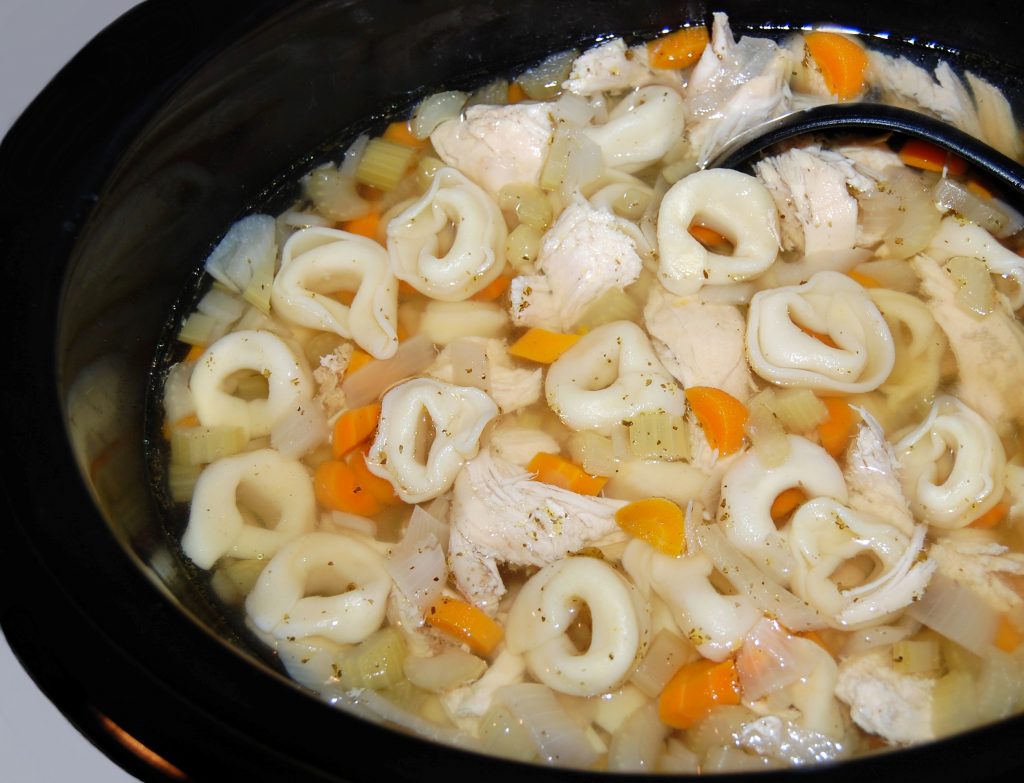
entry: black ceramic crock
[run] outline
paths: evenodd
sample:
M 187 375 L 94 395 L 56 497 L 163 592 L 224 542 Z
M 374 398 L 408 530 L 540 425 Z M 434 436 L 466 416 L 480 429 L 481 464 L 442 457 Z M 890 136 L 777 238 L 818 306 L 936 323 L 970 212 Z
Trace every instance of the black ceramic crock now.
M 0 252 L 3 264 L 3 513 L 0 517 L 0 621 L 13 649 L 44 692 L 85 735 L 118 763 L 143 781 L 574 780 L 594 775 L 519 765 L 444 748 L 358 720 L 313 699 L 285 679 L 264 649 L 244 637 L 183 566 L 174 542 L 174 521 L 160 511 L 161 484 L 151 475 L 146 445 L 155 433 L 146 406 L 147 384 L 173 305 L 198 282 L 198 264 L 228 225 L 366 121 L 406 107 L 436 87 L 469 87 L 554 51 L 613 33 L 647 35 L 726 9 L 737 33 L 831 21 L 914 45 L 1008 84 L 1019 108 L 1024 76 L 1016 2 L 987 2 L 949 14 L 932 0 L 864 0 L 858 3 L 665 0 L 476 2 L 395 0 L 352 2 L 324 0 L 149 0 L 102 33 L 59 74 L 15 125 L 0 146 Z M 803 772 L 798 777 L 845 780 L 1019 780 L 1024 766 L 1024 719 L 1019 718 L 943 742 Z M 174 766 L 157 764 L 127 736 Z

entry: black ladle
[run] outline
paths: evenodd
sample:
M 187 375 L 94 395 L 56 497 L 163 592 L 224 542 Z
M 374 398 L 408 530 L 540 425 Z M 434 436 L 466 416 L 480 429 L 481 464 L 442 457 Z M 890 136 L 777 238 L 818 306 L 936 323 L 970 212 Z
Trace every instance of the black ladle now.
M 807 133 L 839 132 L 859 129 L 894 132 L 930 141 L 957 155 L 1019 195 L 1024 195 L 1024 166 L 986 144 L 946 123 L 915 111 L 875 103 L 858 102 L 822 105 L 790 113 L 756 127 L 738 136 L 712 158 L 705 168 L 742 168 L 764 150 L 781 141 Z

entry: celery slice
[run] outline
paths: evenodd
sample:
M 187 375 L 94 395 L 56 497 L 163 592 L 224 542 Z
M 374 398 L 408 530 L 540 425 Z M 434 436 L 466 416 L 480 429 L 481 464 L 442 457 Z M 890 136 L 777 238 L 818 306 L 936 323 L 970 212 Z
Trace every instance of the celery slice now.
M 797 434 L 810 431 L 828 418 L 828 410 L 824 403 L 809 389 L 781 389 L 774 392 L 771 408 L 784 428 L 789 432 Z
M 622 289 L 613 287 L 589 304 L 574 326 L 577 329 L 592 330 L 604 324 L 622 320 L 634 322 L 639 322 L 642 310 L 640 304 Z
M 224 457 L 241 452 L 248 442 L 244 430 L 238 427 L 214 427 L 197 426 L 176 429 L 171 433 L 171 463 L 191 466 L 208 464 Z
M 666 461 L 689 460 L 691 452 L 688 425 L 683 417 L 663 412 L 644 412 L 633 416 L 628 427 L 630 452 L 638 458 Z
M 892 649 L 893 665 L 895 671 L 902 674 L 924 674 L 938 670 L 942 666 L 941 646 L 936 638 L 916 640 L 906 639 L 895 642 Z
M 340 671 L 340 683 L 345 688 L 366 688 L 377 690 L 394 687 L 405 678 L 403 667 L 406 654 L 406 646 L 401 631 L 393 627 L 387 627 L 379 630 L 360 643 L 344 651 L 339 657 L 336 663 Z
M 355 177 L 357 181 L 386 192 L 395 189 L 402 180 L 413 161 L 416 151 L 410 147 L 381 138 L 373 138 L 367 145 L 356 170 Z
M 193 312 L 185 320 L 177 336 L 178 340 L 189 345 L 208 346 L 225 333 L 226 325 L 222 322 L 208 315 L 198 312 Z
M 195 484 L 202 469 L 202 465 L 183 464 L 172 462 L 168 467 L 168 490 L 172 500 L 176 502 L 187 502 L 191 500 Z

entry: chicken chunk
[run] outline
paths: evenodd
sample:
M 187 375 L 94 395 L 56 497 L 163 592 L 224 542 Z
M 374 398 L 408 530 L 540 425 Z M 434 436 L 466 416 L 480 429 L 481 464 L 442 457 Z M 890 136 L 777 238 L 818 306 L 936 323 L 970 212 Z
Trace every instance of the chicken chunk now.
M 457 169 L 493 195 L 497 195 L 504 185 L 516 183 L 538 183 L 554 132 L 549 103 L 522 103 L 504 106 L 480 104 L 470 106 L 461 117 L 444 121 L 431 133 L 431 141 L 440 158 L 448 165 Z
M 858 203 L 851 191 L 865 192 L 874 189 L 875 181 L 857 170 L 852 160 L 837 152 L 823 149 L 816 144 L 795 148 L 756 163 L 756 174 L 765 183 L 779 210 L 783 249 L 796 251 L 806 256 L 846 251 L 856 247 L 858 235 Z
M 793 100 L 787 81 L 791 70 L 791 53 L 766 38 L 745 37 L 735 42 L 726 14 L 715 13 L 711 43 L 693 69 L 686 91 L 687 109 L 687 135 L 699 166 L 703 167 L 718 150 L 738 134 L 788 111 Z
M 515 277 L 510 286 L 511 316 L 516 325 L 542 327 L 559 331 L 570 330 L 592 302 L 612 288 L 625 288 L 638 278 L 642 270 L 642 262 L 634 233 L 638 231 L 634 225 L 607 210 L 596 208 L 583 199 L 578 199 L 568 206 L 544 236 L 538 258 L 538 274 Z
M 922 289 L 935 320 L 946 334 L 959 368 L 959 397 L 964 403 L 987 419 L 1002 435 L 1009 426 L 1024 426 L 1024 396 L 1020 393 L 1024 385 L 1024 332 L 1005 300 L 1000 298 L 996 309 L 984 316 L 979 316 L 959 306 L 956 301 L 957 283 L 937 262 L 922 254 L 911 260 L 911 265 L 920 278 Z
M 862 419 L 856 436 L 847 451 L 844 477 L 849 491 L 848 504 L 853 509 L 874 515 L 892 525 L 908 536 L 914 531 L 914 520 L 907 500 L 903 492 L 898 472 L 899 464 L 892 445 L 886 439 L 879 422 L 862 408 L 859 412 Z
M 627 47 L 622 38 L 616 38 L 584 51 L 573 63 L 568 79 L 562 84 L 563 88 L 581 96 L 589 96 L 604 92 L 619 92 L 654 82 L 657 77 L 650 69 L 646 46 Z
M 460 591 L 477 606 L 493 614 L 505 589 L 497 568 L 499 562 L 520 566 L 545 566 L 587 546 L 601 545 L 625 537 L 615 521 L 614 514 L 626 502 L 582 495 L 534 480 L 530 474 L 512 463 L 496 457 L 485 447 L 478 456 L 466 464 L 456 480 L 450 519 L 449 563 Z
M 934 543 L 930 550 L 930 556 L 938 565 L 938 571 L 972 590 L 998 611 L 1008 611 L 1024 605 L 1024 598 L 1013 586 L 1009 580 L 1024 578 L 1024 554 L 1010 552 L 1006 546 L 982 537 L 968 535 L 976 531 L 963 531 L 955 535 L 948 536 Z
M 675 297 L 658 286 L 652 290 L 644 310 L 645 324 L 659 358 L 670 373 L 685 386 L 710 386 L 721 388 L 742 401 L 748 399 L 755 386 L 745 356 L 745 321 L 739 309 L 733 305 L 712 303 Z
M 843 660 L 839 666 L 836 696 L 849 706 L 852 720 L 864 730 L 882 737 L 893 743 L 904 745 L 935 739 L 932 723 L 935 680 L 927 676 L 900 674 L 894 668 L 889 647 L 881 647 Z

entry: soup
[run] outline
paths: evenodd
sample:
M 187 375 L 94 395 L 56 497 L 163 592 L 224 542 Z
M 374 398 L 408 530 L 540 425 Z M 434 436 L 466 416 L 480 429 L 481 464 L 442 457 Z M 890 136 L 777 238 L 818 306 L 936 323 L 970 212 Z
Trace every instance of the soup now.
M 1020 214 L 960 161 L 917 142 L 895 138 L 801 139 L 759 160 L 752 174 L 704 167 L 735 134 L 796 107 L 838 100 L 881 100 L 935 113 L 1020 159 L 1022 142 L 1006 97 L 988 81 L 940 63 L 933 71 L 853 36 L 815 30 L 777 41 L 733 35 L 723 14 L 709 28 L 694 26 L 630 47 L 621 38 L 554 55 L 512 79 L 431 95 L 406 117 L 351 141 L 337 161 L 308 172 L 297 201 L 278 214 L 252 214 L 232 226 L 204 265 L 212 282 L 181 324 L 174 361 L 162 382 L 170 498 L 189 508 L 181 549 L 298 683 L 338 706 L 436 740 L 524 761 L 581 768 L 695 773 L 820 763 L 927 741 L 1014 714 L 1024 701 L 1020 445 L 1022 354 Z

